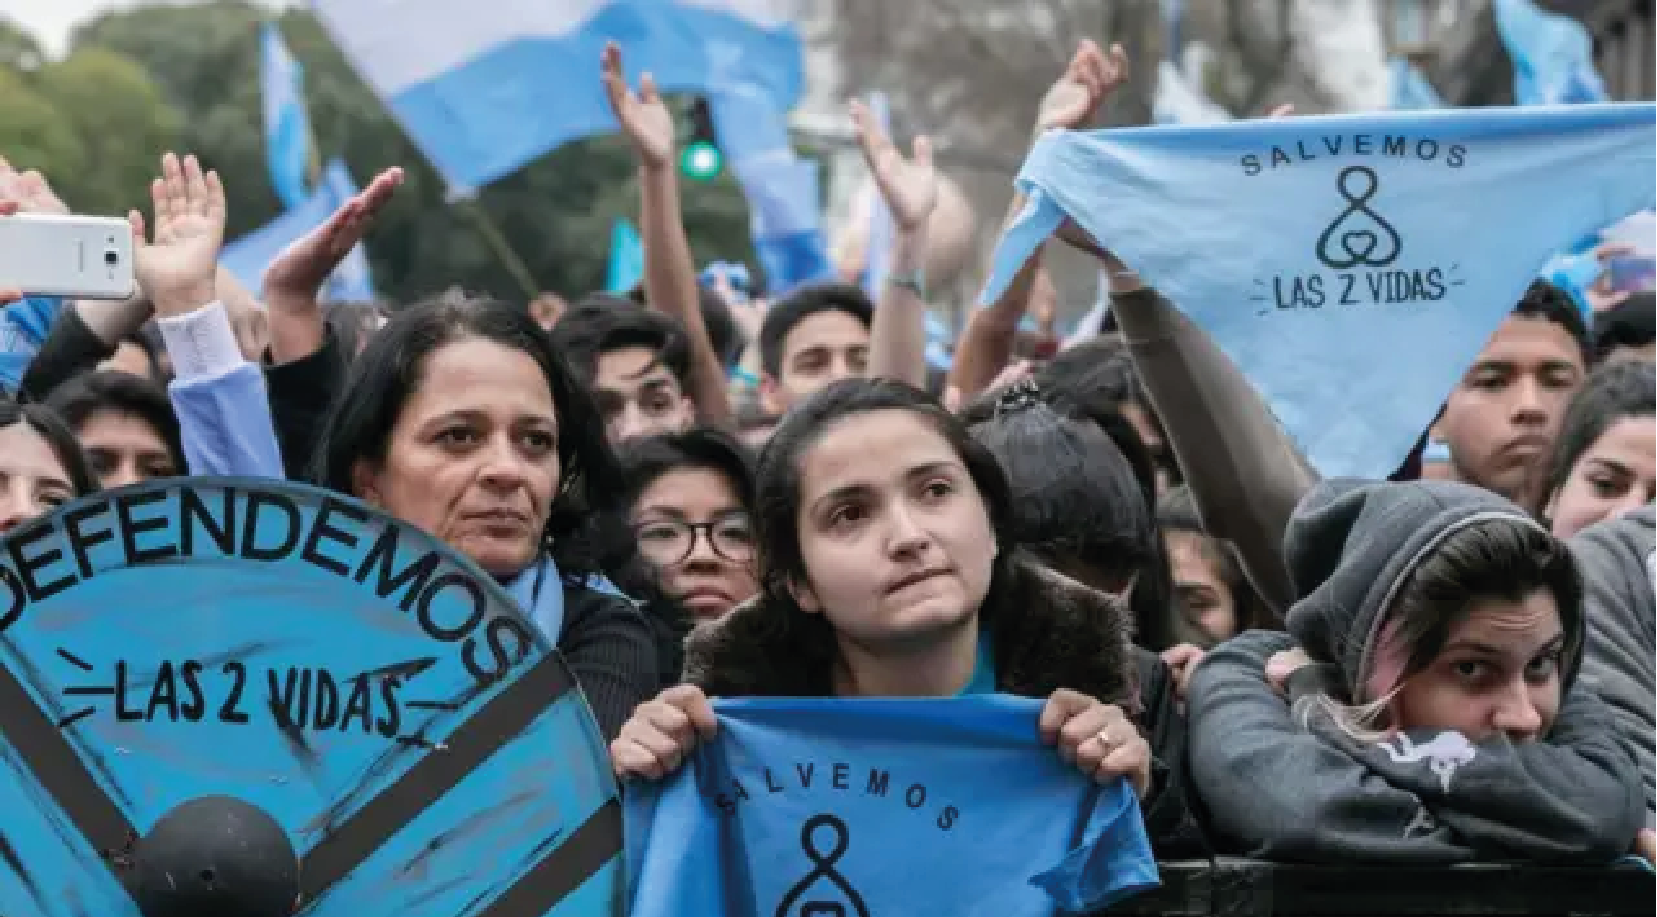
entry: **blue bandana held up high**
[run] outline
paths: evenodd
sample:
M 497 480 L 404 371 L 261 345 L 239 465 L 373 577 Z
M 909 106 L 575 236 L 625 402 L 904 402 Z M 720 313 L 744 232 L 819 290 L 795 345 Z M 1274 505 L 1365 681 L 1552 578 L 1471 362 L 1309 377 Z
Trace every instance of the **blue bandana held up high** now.
M 1259 390 L 1322 475 L 1384 478 L 1399 465 L 1471 361 L 1552 254 L 1657 200 L 1657 106 L 1641 103 L 1322 116 L 1186 127 L 1170 126 L 1050 133 L 1038 140 L 1016 182 L 1029 201 L 997 249 L 984 301 L 993 301 L 1038 245 L 1070 217 L 1206 330 Z

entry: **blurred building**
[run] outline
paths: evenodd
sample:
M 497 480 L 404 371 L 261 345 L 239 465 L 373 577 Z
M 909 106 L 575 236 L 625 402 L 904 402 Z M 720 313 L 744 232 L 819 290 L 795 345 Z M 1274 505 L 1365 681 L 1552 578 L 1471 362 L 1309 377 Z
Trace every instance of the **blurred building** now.
M 1405 3 L 1439 9 L 1448 8 L 1455 25 L 1440 34 L 1431 36 L 1416 49 L 1435 85 L 1447 101 L 1456 105 L 1499 105 L 1513 102 L 1512 62 L 1497 36 L 1489 0 L 1400 0 Z M 1654 27 L 1654 0 L 1538 0 L 1539 6 L 1583 21 L 1594 39 L 1596 65 L 1610 93 L 1618 100 L 1653 100 L 1657 95 L 1657 52 L 1653 52 L 1657 31 Z
M 1657 95 L 1657 31 L 1654 27 L 1654 0 L 1577 0 L 1565 5 L 1584 7 L 1577 15 L 1586 23 L 1594 36 L 1597 65 L 1611 92 L 1620 100 L 1653 100 Z

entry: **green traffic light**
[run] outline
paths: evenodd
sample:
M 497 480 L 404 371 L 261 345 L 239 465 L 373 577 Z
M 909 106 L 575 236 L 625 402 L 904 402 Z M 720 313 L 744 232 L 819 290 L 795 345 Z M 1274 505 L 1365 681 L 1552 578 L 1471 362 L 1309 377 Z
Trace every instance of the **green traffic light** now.
M 697 141 L 686 146 L 681 154 L 680 163 L 683 173 L 691 179 L 704 181 L 712 179 L 718 175 L 722 168 L 722 155 L 715 145 L 702 141 Z

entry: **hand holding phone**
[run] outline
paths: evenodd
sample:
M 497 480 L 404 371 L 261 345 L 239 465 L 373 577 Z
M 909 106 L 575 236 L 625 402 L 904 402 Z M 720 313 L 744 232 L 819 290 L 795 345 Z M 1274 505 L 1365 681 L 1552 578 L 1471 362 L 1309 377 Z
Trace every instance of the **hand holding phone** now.
M 152 239 L 148 234 L 142 214 L 133 210 L 128 217 L 135 242 L 135 269 L 138 280 L 153 303 L 158 317 L 181 315 L 203 307 L 216 299 L 215 279 L 226 214 L 224 190 L 216 172 L 202 170 L 194 155 L 181 158 L 170 152 L 161 157 L 161 176 L 152 182 L 151 195 L 155 214 Z
M 132 234 L 126 219 L 37 213 L 13 213 L 0 217 L 0 287 L 23 294 L 90 299 L 125 300 L 135 291 Z

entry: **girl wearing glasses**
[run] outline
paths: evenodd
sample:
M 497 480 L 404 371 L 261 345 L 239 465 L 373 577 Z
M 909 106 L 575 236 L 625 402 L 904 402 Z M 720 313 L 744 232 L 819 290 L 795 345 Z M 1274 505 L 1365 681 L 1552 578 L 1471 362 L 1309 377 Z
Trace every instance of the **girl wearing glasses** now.
M 753 564 L 754 546 L 750 512 L 753 504 L 753 470 L 745 448 L 721 432 L 699 429 L 677 434 L 665 434 L 631 441 L 624 446 L 621 458 L 630 493 L 631 519 L 641 556 L 654 567 L 662 589 L 696 620 L 715 620 L 758 592 Z

